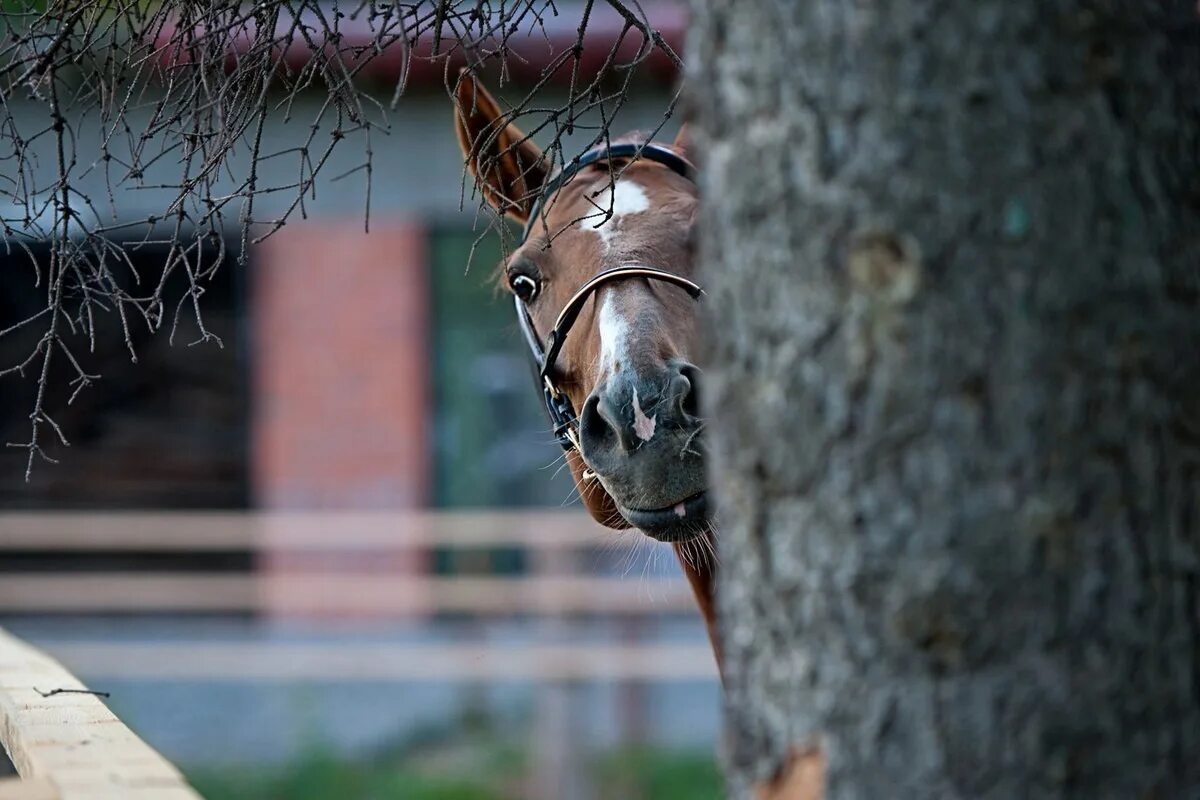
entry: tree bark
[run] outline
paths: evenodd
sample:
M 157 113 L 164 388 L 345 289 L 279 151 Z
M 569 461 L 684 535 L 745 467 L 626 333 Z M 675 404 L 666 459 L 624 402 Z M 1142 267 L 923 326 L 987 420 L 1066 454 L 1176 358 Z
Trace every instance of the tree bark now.
M 821 788 L 828 798 L 1200 798 L 1200 34 L 1195 3 L 1052 0 L 1043 3 L 807 0 L 693 0 L 689 79 L 704 201 L 700 248 L 712 332 L 705 378 L 721 516 L 718 600 L 727 680 L 727 770 L 734 797 L 808 796 Z

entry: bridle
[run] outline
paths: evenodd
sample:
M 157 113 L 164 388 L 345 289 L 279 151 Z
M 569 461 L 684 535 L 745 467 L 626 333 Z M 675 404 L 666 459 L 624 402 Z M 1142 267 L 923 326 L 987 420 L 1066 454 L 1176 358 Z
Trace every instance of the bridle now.
M 536 382 L 542 393 L 555 438 L 565 451 L 580 450 L 578 419 L 570 399 L 554 379 L 554 366 L 567 336 L 586 302 L 599 288 L 615 281 L 633 278 L 642 278 L 658 280 L 683 288 L 696 301 L 705 293 L 700 286 L 689 279 L 663 269 L 641 265 L 627 265 L 602 271 L 583 284 L 562 308 L 544 346 L 536 331 L 529 309 L 520 297 L 514 296 L 518 322 L 529 349 L 536 373 Z M 586 152 L 546 184 L 532 206 L 520 241 L 523 245 L 530 235 L 547 200 L 582 169 L 596 162 L 621 157 L 642 158 L 662 164 L 689 180 L 695 181 L 692 165 L 669 149 L 658 145 L 628 143 L 595 148 Z

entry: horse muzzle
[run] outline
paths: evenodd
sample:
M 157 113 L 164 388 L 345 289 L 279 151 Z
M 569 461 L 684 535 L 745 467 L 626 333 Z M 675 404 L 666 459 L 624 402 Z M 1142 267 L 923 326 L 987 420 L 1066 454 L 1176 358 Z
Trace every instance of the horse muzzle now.
M 579 427 L 580 446 L 585 461 L 617 505 L 619 511 L 631 525 L 662 541 L 683 541 L 707 530 L 709 511 L 706 468 L 701 436 L 703 425 L 697 410 L 698 369 L 687 362 L 675 361 L 648 379 L 629 372 L 616 374 L 595 388 L 584 404 Z

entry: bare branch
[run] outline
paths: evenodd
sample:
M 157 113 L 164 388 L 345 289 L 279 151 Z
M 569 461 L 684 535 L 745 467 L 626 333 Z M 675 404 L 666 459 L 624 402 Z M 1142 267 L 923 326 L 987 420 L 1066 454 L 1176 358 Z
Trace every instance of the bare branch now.
M 33 352 L 0 371 L 0 379 L 37 381 L 27 443 L 26 479 L 42 451 L 48 429 L 65 445 L 67 441 L 47 410 L 72 400 L 100 377 L 86 363 L 96 344 L 98 315 L 116 314 L 130 359 L 137 360 L 133 331 L 139 324 L 173 337 L 185 315 L 195 320 L 201 342 L 220 343 L 202 319 L 204 290 L 226 259 L 225 235 L 232 227 L 241 235 L 236 262 L 245 265 L 249 248 L 281 228 L 295 212 L 305 217 L 319 181 L 362 176 L 365 228 L 370 222 L 374 138 L 389 131 L 387 113 L 401 98 L 415 71 L 438 75 L 451 92 L 460 66 L 497 73 L 502 86 L 518 78 L 531 86 L 505 117 L 520 120 L 559 168 L 608 135 L 608 127 L 624 106 L 633 79 L 654 58 L 678 66 L 679 60 L 636 2 L 581 0 L 569 10 L 549 0 L 326 3 L 315 0 L 192 0 L 176 3 L 143 3 L 133 0 L 28 2 L 0 9 L 7 36 L 0 44 L 0 239 L 7 253 L 23 251 L 33 269 L 19 277 L 44 293 L 44 308 L 16 320 L 0 320 L 0 343 L 18 334 L 38 336 Z M 264 133 L 270 120 L 292 121 L 302 93 L 321 96 L 304 138 L 273 149 Z M 119 198 L 130 192 L 153 193 L 160 208 L 143 220 L 121 217 Z M 169 255 L 152 275 L 139 270 L 130 254 L 158 240 L 169 242 Z M 336 176 L 323 175 L 332 153 L 347 144 L 363 154 L 362 162 Z M 394 65 L 387 103 L 374 96 L 366 71 L 376 62 Z M 568 22 L 567 42 L 535 69 L 521 52 L 551 43 L 554 25 L 562 42 L 562 22 Z M 269 183 L 261 166 L 274 158 L 295 163 L 288 181 Z M 539 102 L 555 79 L 566 84 L 566 96 L 553 105 Z M 567 149 L 563 138 L 581 131 L 592 136 L 577 152 Z M 29 110 L 41 106 L 45 123 L 31 124 Z M 101 197 L 82 191 L 103 176 Z M 65 378 L 53 364 L 60 355 L 70 368 Z M 505 226 L 489 214 L 489 227 L 505 235 Z M 47 264 L 33 250 L 48 250 Z M 68 346 L 78 336 L 87 347 Z

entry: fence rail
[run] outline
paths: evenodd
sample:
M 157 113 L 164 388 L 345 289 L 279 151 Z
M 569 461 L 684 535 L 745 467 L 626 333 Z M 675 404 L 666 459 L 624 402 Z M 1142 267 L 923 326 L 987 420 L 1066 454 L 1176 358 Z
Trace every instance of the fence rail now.
M 683 580 L 589 574 L 581 550 L 620 552 L 632 561 L 632 548 L 649 545 L 639 533 L 617 533 L 600 527 L 579 512 L 489 511 L 460 512 L 318 513 L 0 513 L 0 564 L 6 554 L 34 552 L 47 555 L 126 554 L 131 559 L 148 554 L 247 553 L 255 558 L 251 569 L 218 571 L 154 568 L 56 571 L 20 569 L 16 560 L 0 574 L 0 613 L 261 613 L 266 615 L 420 617 L 441 613 L 496 615 L 650 615 L 692 612 L 691 592 Z M 428 554 L 432 548 L 458 549 L 519 546 L 529 552 L 530 573 L 503 577 L 430 575 Z
M 62 640 L 45 642 L 56 655 L 84 675 L 137 681 L 246 682 L 382 682 L 527 681 L 541 683 L 587 681 L 716 681 L 716 664 L 708 643 L 621 644 L 613 643 L 533 644 L 508 645 L 479 642 L 420 644 L 321 642 L 281 642 L 143 641 L 109 642 Z
M 187 785 L 179 770 L 122 724 L 97 696 L 80 692 L 88 688 L 53 659 L 0 629 L 0 743 L 20 777 L 0 780 L 0 798 L 50 800 L 200 800 L 200 796 Z
M 434 626 L 415 626 L 427 638 L 380 642 L 324 636 L 315 640 L 167 638 L 132 640 L 132 630 L 101 639 L 77 628 L 67 638 L 38 638 L 39 643 L 102 689 L 104 680 L 211 682 L 533 681 L 540 685 L 533 722 L 539 759 L 536 797 L 555 797 L 566 776 L 580 774 L 579 754 L 569 745 L 575 726 L 576 694 L 588 680 L 620 683 L 624 724 L 639 730 L 646 682 L 718 679 L 710 646 L 702 641 L 645 642 L 648 617 L 695 613 L 691 591 L 682 578 L 647 577 L 633 558 L 637 546 L 653 547 L 640 534 L 608 532 L 577 512 L 485 511 L 462 512 L 340 513 L 0 513 L 0 614 L 179 613 L 422 619 L 449 612 L 488 618 L 516 615 L 533 617 L 534 641 L 491 642 L 474 623 L 454 628 L 469 638 L 429 639 Z M 0 800 L 195 799 L 173 766 L 126 729 L 95 696 L 71 694 L 40 697 L 36 688 L 82 688 L 77 679 L 48 657 L 0 631 L 0 736 L 23 780 L 0 782 Z M 471 549 L 520 547 L 526 572 L 511 576 L 433 574 L 434 550 L 464 551 L 464 560 L 476 559 Z M 579 641 L 568 616 L 601 615 L 609 641 Z
M 499 578 L 440 578 L 417 575 L 353 575 L 295 571 L 281 575 L 130 572 L 126 573 L 11 573 L 0 575 L 0 612 L 7 613 L 200 613 L 275 613 L 283 615 L 323 616 L 356 615 L 407 617 L 444 613 L 466 613 L 484 616 L 519 614 L 602 614 L 645 615 L 692 612 L 694 602 L 684 581 L 575 576 Z
M 0 512 L 0 550 L 99 551 L 223 551 L 279 548 L 316 552 L 387 551 L 439 546 L 458 548 L 514 545 L 544 549 L 568 549 L 588 546 L 623 548 L 641 543 L 641 534 L 630 531 L 619 532 L 601 527 L 579 511 L 482 509 L 465 511 L 428 510 L 368 512 Z

